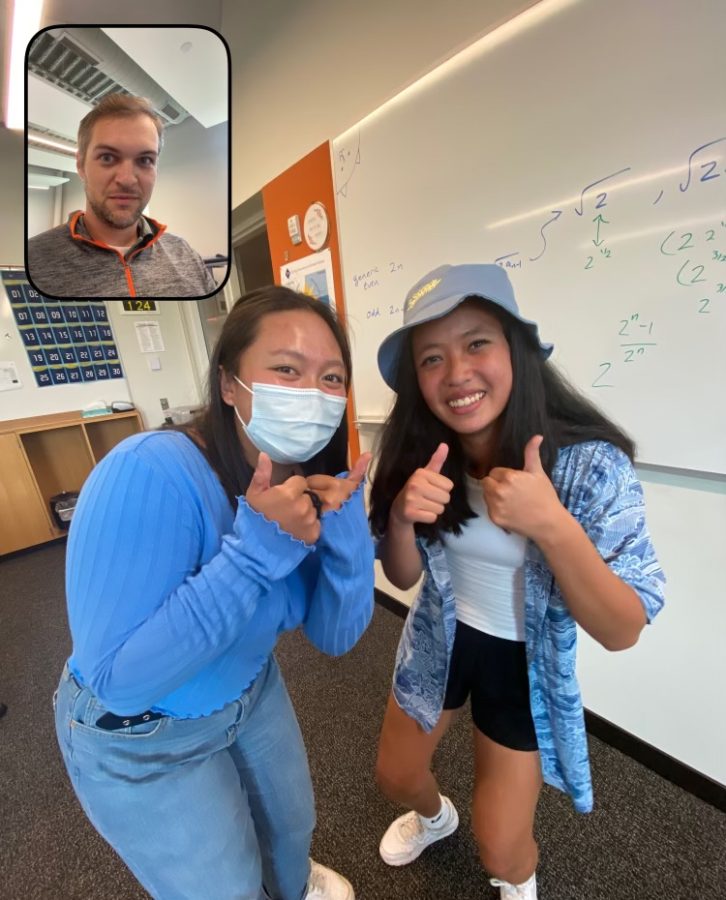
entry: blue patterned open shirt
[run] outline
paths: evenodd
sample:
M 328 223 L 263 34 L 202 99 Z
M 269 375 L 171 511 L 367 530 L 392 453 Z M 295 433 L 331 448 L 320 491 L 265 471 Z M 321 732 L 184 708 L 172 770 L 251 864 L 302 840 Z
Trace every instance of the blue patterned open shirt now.
M 582 703 L 576 675 L 576 624 L 541 551 L 529 540 L 525 560 L 525 610 L 526 648 L 531 705 L 545 782 L 569 794 L 577 811 L 589 812 L 594 804 Z M 665 579 L 654 552 L 645 519 L 643 491 L 631 463 L 622 451 L 600 440 L 568 446 L 560 451 L 551 477 L 561 502 L 581 525 L 609 568 L 638 593 L 649 623 L 662 607 Z M 405 623 L 396 658 L 393 691 L 398 705 L 428 732 L 436 725 L 442 710 L 456 623 L 456 606 L 442 542 L 418 540 L 426 575 Z

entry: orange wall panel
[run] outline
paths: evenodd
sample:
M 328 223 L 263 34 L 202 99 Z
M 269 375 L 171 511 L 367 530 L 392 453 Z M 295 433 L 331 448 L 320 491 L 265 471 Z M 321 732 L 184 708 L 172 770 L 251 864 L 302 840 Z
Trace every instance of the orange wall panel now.
M 314 202 L 322 202 L 329 216 L 329 235 L 325 247 L 330 249 L 333 273 L 333 284 L 336 300 L 336 308 L 339 319 L 345 326 L 345 311 L 339 249 L 334 187 L 330 153 L 330 146 L 328 142 L 321 145 L 261 189 L 270 251 L 275 282 L 280 283 L 280 267 L 286 263 L 306 257 L 313 252 L 304 241 L 294 246 L 288 234 L 287 220 L 291 215 L 299 215 L 301 231 L 306 209 Z M 360 454 L 358 434 L 354 421 L 352 390 L 350 391 L 347 412 L 351 460 L 355 460 Z

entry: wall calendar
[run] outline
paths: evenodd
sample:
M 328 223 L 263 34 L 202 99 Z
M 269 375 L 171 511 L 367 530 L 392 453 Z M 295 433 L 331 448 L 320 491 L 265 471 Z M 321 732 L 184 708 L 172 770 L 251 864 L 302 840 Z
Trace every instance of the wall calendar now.
M 61 300 L 48 298 L 40 294 L 30 285 L 23 271 L 17 270 L 3 270 L 1 274 L 6 293 L 38 387 L 109 380 L 124 377 L 106 306 L 102 300 Z

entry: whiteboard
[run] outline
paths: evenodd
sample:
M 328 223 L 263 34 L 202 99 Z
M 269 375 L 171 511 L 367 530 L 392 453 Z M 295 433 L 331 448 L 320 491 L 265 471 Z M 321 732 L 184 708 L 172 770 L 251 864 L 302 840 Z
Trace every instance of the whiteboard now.
M 508 271 L 523 314 L 538 321 L 542 339 L 555 342 L 553 358 L 571 380 L 636 438 L 640 463 L 726 473 L 726 80 L 726 4 L 721 0 L 637 0 L 544 0 L 505 27 L 514 32 L 503 42 L 499 31 L 485 37 L 334 140 L 332 145 L 346 310 L 352 339 L 355 403 L 359 422 L 382 420 L 393 398 L 377 371 L 376 352 L 384 337 L 402 324 L 401 305 L 406 292 L 424 273 L 443 263 L 496 262 Z

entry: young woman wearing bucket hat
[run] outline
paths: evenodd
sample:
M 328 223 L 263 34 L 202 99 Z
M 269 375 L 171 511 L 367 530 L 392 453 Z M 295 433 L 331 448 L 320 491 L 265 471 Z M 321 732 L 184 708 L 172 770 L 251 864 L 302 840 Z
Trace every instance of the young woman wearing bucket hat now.
M 378 356 L 380 372 L 398 396 L 381 436 L 371 495 L 371 520 L 385 574 L 399 589 L 411 588 L 423 572 L 423 583 L 406 621 L 398 649 L 392 688 L 380 739 L 376 778 L 385 795 L 412 810 L 395 820 L 381 839 L 380 854 L 391 866 L 409 864 L 430 844 L 451 834 L 459 824 L 453 803 L 441 794 L 430 767 L 433 753 L 459 708 L 471 697 L 476 773 L 471 817 L 482 863 L 505 900 L 535 900 L 538 852 L 533 833 L 534 815 L 543 781 L 568 793 L 577 811 L 589 812 L 593 802 L 582 706 L 575 673 L 576 624 L 611 651 L 630 647 L 663 605 L 663 578 L 645 522 L 642 490 L 633 469 L 634 443 L 564 379 L 548 360 L 553 346 L 540 341 L 537 325 L 520 314 L 506 271 L 495 265 L 442 266 L 424 276 L 405 297 L 403 326 L 383 341 Z

